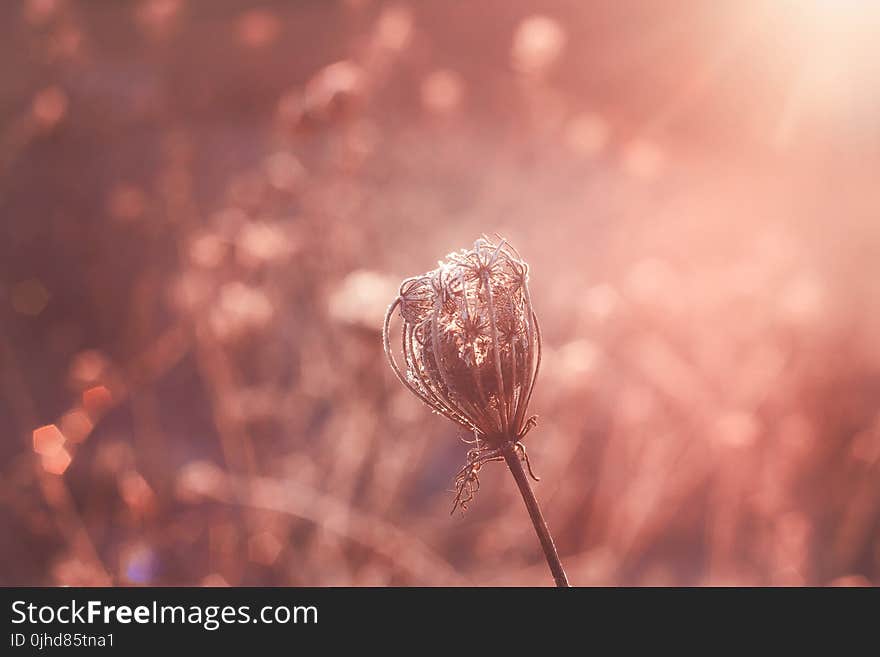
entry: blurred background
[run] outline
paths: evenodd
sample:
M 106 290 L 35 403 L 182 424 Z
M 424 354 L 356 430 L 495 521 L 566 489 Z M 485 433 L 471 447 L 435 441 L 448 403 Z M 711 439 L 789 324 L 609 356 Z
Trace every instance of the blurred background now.
M 467 450 L 455 425 L 425 408 L 395 380 L 382 352 L 379 326 L 402 278 L 432 269 L 443 255 L 496 231 L 512 241 L 531 265 L 531 290 L 545 333 L 545 357 L 531 408 L 541 419 L 526 441 L 539 482 L 535 487 L 572 582 L 578 585 L 867 585 L 880 583 L 880 82 L 880 5 L 869 0 L 577 0 L 455 2 L 156 0 L 134 2 L 31 0 L 2 2 L 0 18 L 0 585 L 546 585 L 552 583 L 515 484 L 501 464 L 484 467 L 481 490 L 467 512 L 450 516 L 453 480 Z

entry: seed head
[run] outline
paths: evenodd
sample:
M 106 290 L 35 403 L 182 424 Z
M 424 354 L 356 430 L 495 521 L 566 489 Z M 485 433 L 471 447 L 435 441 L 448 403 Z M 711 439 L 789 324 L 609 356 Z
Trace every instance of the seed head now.
M 385 351 L 392 368 L 400 381 L 430 407 L 473 432 L 478 443 L 496 447 L 508 441 L 518 441 L 535 422 L 526 418 L 526 411 L 540 365 L 541 343 L 540 332 L 528 290 L 528 266 L 513 247 L 503 240 L 496 243 L 482 237 L 476 241 L 472 249 L 451 253 L 434 271 L 402 281 L 398 296 L 387 310 L 383 331 Z M 397 308 L 402 319 L 402 352 L 405 363 L 402 370 L 391 351 L 389 322 Z

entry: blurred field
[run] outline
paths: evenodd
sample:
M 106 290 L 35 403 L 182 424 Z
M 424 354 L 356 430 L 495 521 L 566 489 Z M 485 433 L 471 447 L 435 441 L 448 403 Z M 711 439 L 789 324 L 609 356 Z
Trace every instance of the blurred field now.
M 545 356 L 531 408 L 541 419 L 526 441 L 540 483 L 535 487 L 572 583 L 579 585 L 840 585 L 880 583 L 880 97 L 879 11 L 861 3 L 812 0 L 449 2 L 160 0 L 117 2 L 30 0 L 0 7 L 0 585 L 548 585 L 552 583 L 513 480 L 499 463 L 483 469 L 481 490 L 467 513 L 450 516 L 452 481 L 467 452 L 453 423 L 430 413 L 396 381 L 381 352 L 380 321 L 402 278 L 429 270 L 447 253 L 495 231 L 508 238 L 530 264 L 532 297 L 544 329 Z

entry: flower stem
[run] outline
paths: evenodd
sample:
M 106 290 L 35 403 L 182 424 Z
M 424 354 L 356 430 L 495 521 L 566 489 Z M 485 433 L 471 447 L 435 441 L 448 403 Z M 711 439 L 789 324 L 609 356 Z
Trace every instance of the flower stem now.
M 514 449 L 514 442 L 507 442 L 501 449 L 506 462 L 516 482 L 530 516 L 557 587 L 570 587 L 569 583 L 558 554 L 548 527 L 545 521 L 519 456 Z

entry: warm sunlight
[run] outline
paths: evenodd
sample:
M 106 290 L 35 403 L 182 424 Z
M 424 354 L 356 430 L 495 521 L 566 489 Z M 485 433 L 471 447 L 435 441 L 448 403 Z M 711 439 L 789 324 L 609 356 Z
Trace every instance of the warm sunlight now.
M 880 0 L 527 0 L 483 2 L 432 0 L 214 1 L 0 0 L 0 454 L 0 586 L 370 586 L 803 586 L 880 584 L 880 184 Z M 485 604 L 449 605 L 475 628 L 487 628 Z M 527 614 L 514 617 L 513 631 L 531 624 Z

